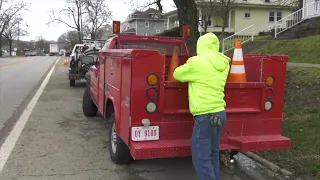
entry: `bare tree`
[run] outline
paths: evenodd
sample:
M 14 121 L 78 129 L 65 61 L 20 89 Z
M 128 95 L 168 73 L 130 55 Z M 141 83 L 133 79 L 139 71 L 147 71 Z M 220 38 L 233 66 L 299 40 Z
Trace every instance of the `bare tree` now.
M 22 1 L 16 2 L 13 3 L 6 0 L 0 0 L 0 37 L 2 37 L 4 32 L 8 26 L 10 22 L 17 13 L 24 9 L 27 5 L 28 4 Z M 2 56 L 2 50 L 1 52 L 2 47 L 2 43 L 0 40 L 0 56 Z M 3 6 L 6 5 L 8 6 Z
M 177 8 L 179 23 L 180 29 L 182 34 L 182 29 L 184 25 L 190 25 L 192 28 L 191 32 L 192 38 L 187 40 L 187 44 L 191 52 L 196 52 L 196 46 L 197 40 L 199 36 L 198 25 L 199 27 L 199 18 L 198 14 L 197 7 L 195 0 L 173 0 Z M 148 5 L 155 5 L 157 6 L 159 11 L 161 12 L 163 11 L 163 7 L 161 3 L 161 0 L 151 0 L 150 4 Z
M 57 40 L 58 43 L 63 43 L 67 44 L 72 47 L 73 46 L 78 42 L 77 31 L 71 30 L 73 31 L 69 31 L 60 35 Z
M 45 39 L 44 39 L 42 35 L 39 35 L 36 39 L 36 40 L 33 44 L 33 45 L 36 51 L 37 49 L 40 50 L 45 51 L 49 51 L 49 42 Z
M 212 17 L 213 15 L 218 13 L 217 8 L 218 4 L 217 6 L 216 0 L 196 0 L 196 1 L 198 4 L 198 6 L 201 10 L 201 14 L 199 14 L 199 20 L 200 18 L 199 23 L 205 34 L 207 31 L 207 29 L 210 23 L 212 23 Z
M 61 23 L 71 28 L 76 30 L 78 34 L 78 42 L 81 42 L 83 37 L 83 27 L 82 18 L 85 13 L 84 14 L 84 9 L 86 2 L 86 0 L 66 0 L 68 7 L 66 8 L 61 9 L 58 13 L 54 10 L 51 11 L 50 19 L 47 25 L 49 25 L 53 23 Z M 65 19 L 67 18 L 72 19 L 72 23 L 70 23 Z
M 16 17 L 15 17 L 8 23 L 7 27 L 4 32 L 3 35 L 8 41 L 10 52 L 10 57 L 12 54 L 12 45 L 14 41 L 19 36 L 24 36 L 28 35 L 28 34 L 27 30 L 20 28 L 19 25 L 20 21 L 22 21 L 22 18 L 18 16 Z
M 220 7 L 221 11 L 222 16 L 221 16 L 223 20 L 222 31 L 222 38 L 224 38 L 225 28 L 227 25 L 229 17 L 229 12 L 231 11 L 232 7 L 234 4 L 235 0 L 218 0 L 220 1 L 221 9 Z
M 86 0 L 85 6 L 86 14 L 85 19 L 84 19 L 86 23 L 85 22 L 84 28 L 88 35 L 90 35 L 90 38 L 93 39 L 97 38 L 99 35 L 98 33 L 100 32 L 99 29 L 106 25 L 108 21 L 111 17 L 111 11 L 107 8 L 109 7 L 105 4 L 105 0 Z

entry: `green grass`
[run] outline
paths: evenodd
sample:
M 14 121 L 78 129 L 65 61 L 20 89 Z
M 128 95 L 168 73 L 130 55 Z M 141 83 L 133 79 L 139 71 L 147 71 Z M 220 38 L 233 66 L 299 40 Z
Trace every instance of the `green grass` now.
M 282 131 L 284 136 L 291 138 L 291 147 L 289 150 L 279 151 L 273 151 L 259 152 L 258 154 L 263 156 L 268 159 L 275 162 L 278 165 L 294 172 L 298 175 L 311 176 L 312 179 L 320 179 L 320 69 L 312 68 L 301 68 L 294 67 L 288 68 L 285 93 L 285 105 L 283 127 Z
M 249 52 L 251 54 L 274 54 L 287 55 L 290 57 L 289 60 L 290 62 L 307 63 L 320 63 L 320 35 L 316 35 L 318 36 L 311 36 L 306 38 L 287 40 L 278 40 L 272 41 L 269 43 L 263 45 Z M 258 37 L 257 36 L 256 41 L 263 40 L 268 40 L 268 37 Z

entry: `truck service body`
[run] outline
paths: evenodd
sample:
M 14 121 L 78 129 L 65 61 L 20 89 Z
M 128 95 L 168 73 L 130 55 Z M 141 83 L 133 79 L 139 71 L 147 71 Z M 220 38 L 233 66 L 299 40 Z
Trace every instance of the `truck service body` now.
M 174 82 L 167 80 L 173 49 L 179 47 L 179 65 L 184 64 L 191 55 L 185 43 L 185 39 L 190 33 L 190 26 L 185 26 L 183 38 L 127 35 L 120 34 L 108 40 L 102 50 L 99 51 L 99 65 L 89 68 L 89 78 L 83 101 L 83 110 L 86 116 L 94 116 L 99 111 L 105 119 L 110 120 L 110 152 L 111 158 L 116 164 L 128 163 L 132 159 L 146 159 L 191 156 L 191 139 L 194 123 L 193 116 L 189 113 L 188 94 L 188 83 Z M 247 83 L 227 83 L 225 89 L 225 95 L 227 118 L 227 123 L 221 139 L 221 150 L 229 150 L 241 152 L 288 149 L 290 145 L 290 139 L 281 135 L 281 130 L 283 117 L 284 89 L 286 70 L 287 56 L 251 55 L 244 55 L 244 60 L 247 79 Z M 119 32 L 119 24 L 114 21 L 114 29 L 115 33 Z M 232 59 L 232 54 L 228 55 Z

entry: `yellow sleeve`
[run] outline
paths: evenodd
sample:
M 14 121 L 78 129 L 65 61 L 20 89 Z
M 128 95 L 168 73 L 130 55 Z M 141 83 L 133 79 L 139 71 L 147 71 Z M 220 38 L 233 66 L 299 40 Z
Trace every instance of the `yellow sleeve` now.
M 174 78 L 179 81 L 182 82 L 191 82 L 197 80 L 199 78 L 197 74 L 198 74 L 197 72 L 196 65 L 194 61 L 197 60 L 193 57 L 190 57 L 185 64 L 180 66 L 176 68 L 173 74 Z

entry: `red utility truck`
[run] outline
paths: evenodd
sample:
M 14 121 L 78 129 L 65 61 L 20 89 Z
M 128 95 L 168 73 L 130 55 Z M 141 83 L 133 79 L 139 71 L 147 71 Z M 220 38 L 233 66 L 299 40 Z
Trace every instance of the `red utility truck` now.
M 115 164 L 128 163 L 132 160 L 191 156 L 191 138 L 194 122 L 193 118 L 189 111 L 188 98 L 188 84 L 184 83 L 168 81 L 167 79 L 173 48 L 179 48 L 179 63 L 183 65 L 191 55 L 188 50 L 184 40 L 190 36 L 190 26 L 184 26 L 183 38 L 126 35 L 120 34 L 120 23 L 116 20 L 113 24 L 113 30 L 117 35 L 107 41 L 104 48 L 99 53 L 99 65 L 89 69 L 89 76 L 88 83 L 83 96 L 83 111 L 86 116 L 95 116 L 98 110 L 105 119 L 110 121 L 109 141 L 111 158 Z M 244 60 L 247 78 L 247 83 L 227 83 L 225 90 L 227 121 L 221 140 L 221 150 L 240 152 L 274 150 L 281 150 L 290 148 L 290 139 L 282 136 L 281 131 L 283 117 L 284 95 L 284 88 L 288 56 L 250 55 L 245 55 Z

